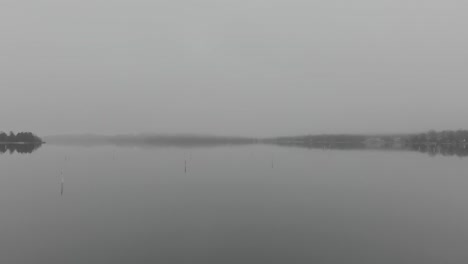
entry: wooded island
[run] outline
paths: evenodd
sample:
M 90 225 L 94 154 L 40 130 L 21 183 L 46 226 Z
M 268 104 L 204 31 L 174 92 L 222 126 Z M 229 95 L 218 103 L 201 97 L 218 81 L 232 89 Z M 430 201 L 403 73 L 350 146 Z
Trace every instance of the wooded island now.
M 18 143 L 27 144 L 40 144 L 44 143 L 42 139 L 34 134 L 30 132 L 20 132 L 16 134 L 12 132 L 8 134 L 4 132 L 0 132 L 0 144 L 14 144 Z

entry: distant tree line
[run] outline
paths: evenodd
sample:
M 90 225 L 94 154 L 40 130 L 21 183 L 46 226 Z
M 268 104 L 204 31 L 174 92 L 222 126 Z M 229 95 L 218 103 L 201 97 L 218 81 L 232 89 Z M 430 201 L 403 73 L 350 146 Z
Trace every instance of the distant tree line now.
M 4 132 L 0 132 L 0 143 L 6 144 L 11 143 L 33 143 L 38 144 L 43 143 L 42 139 L 34 134 L 30 132 L 20 132 L 16 134 L 12 132 L 8 134 Z
M 286 146 L 294 146 L 310 148 L 326 148 L 349 149 L 356 149 L 365 147 L 365 141 L 370 137 L 366 135 L 350 134 L 321 134 L 319 135 L 308 135 L 302 136 L 284 137 L 268 139 L 262 141 L 266 143 L 281 145 Z
M 306 141 L 318 143 L 352 143 L 350 142 L 360 143 L 364 141 L 367 137 L 368 136 L 362 135 L 345 134 L 341 134 L 329 135 L 324 134 L 320 135 L 313 135 L 307 136 L 305 137 Z
M 458 130 L 454 131 L 450 130 L 446 130 L 437 132 L 437 131 L 432 130 L 425 133 L 422 133 L 411 135 L 407 138 L 408 145 L 429 144 L 446 144 L 463 145 L 468 144 L 468 130 Z

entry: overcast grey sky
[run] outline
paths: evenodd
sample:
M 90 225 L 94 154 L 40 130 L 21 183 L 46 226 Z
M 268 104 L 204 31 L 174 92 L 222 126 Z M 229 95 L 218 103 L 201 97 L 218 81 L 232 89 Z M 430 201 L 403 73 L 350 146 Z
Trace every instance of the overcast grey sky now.
M 313 133 L 370 132 L 409 132 L 422 130 L 467 128 L 468 106 L 468 23 L 466 2 L 453 0 L 321 0 L 228 0 L 166 0 L 0 0 L 0 123 L 0 130 L 30 130 L 41 135 L 94 132 L 106 134 L 152 132 L 200 133 L 261 136 Z

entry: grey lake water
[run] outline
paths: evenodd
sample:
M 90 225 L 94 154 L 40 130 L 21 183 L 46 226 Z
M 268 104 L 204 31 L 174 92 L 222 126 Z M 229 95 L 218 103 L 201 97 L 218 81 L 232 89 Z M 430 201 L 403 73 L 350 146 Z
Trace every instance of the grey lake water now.
M 254 145 L 189 148 L 140 148 L 105 146 L 87 147 L 46 145 L 31 154 L 5 153 L 0 156 L 0 263 L 49 263 L 338 263 L 425 263 L 465 263 L 468 259 L 468 159 L 454 156 L 435 156 L 409 151 L 329 150 Z

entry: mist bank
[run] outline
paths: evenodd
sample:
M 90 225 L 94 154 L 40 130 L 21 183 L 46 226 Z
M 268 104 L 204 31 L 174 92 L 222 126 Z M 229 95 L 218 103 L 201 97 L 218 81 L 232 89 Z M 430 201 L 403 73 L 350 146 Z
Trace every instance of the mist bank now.
M 44 137 L 49 144 L 60 145 L 89 146 L 112 145 L 116 146 L 129 147 L 135 146 L 140 147 L 202 147 L 211 146 L 234 145 L 242 145 L 255 144 L 261 142 L 255 138 L 202 135 L 164 134 L 149 134 L 127 135 L 114 135 L 114 136 L 90 134 L 84 134 L 82 135 L 57 135 Z

